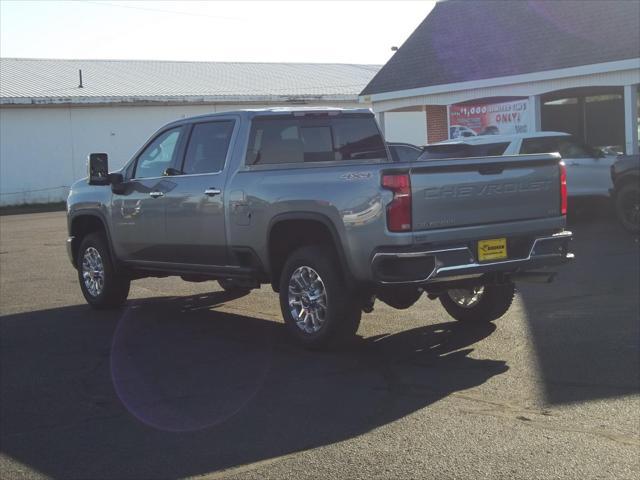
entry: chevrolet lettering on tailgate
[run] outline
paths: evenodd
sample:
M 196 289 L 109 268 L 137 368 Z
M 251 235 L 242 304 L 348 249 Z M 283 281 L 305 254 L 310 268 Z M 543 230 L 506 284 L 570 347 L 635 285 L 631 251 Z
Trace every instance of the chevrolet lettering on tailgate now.
M 521 192 L 527 192 L 546 191 L 551 189 L 551 181 L 530 181 L 532 182 L 508 183 L 487 183 L 483 185 L 477 185 L 473 184 L 438 187 L 434 187 L 425 189 L 425 198 L 459 198 L 475 196 L 494 196 L 510 194 L 515 194 Z

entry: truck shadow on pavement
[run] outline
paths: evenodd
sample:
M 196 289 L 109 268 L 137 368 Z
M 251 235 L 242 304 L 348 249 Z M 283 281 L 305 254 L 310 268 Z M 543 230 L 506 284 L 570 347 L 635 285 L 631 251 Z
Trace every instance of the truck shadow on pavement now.
M 283 326 L 277 322 L 217 311 L 215 307 L 234 298 L 223 292 L 197 296 L 132 301 L 120 312 L 96 312 L 83 305 L 7 316 L 0 319 L 2 332 L 1 427 L 1 451 L 22 463 L 55 478 L 175 478 L 218 471 L 352 438 L 415 412 L 455 392 L 479 385 L 508 369 L 503 361 L 470 359 L 471 345 L 494 332 L 494 325 L 466 325 L 453 322 L 422 327 L 390 335 L 361 339 L 341 351 L 320 353 L 301 350 L 287 342 Z
M 616 221 L 613 212 L 606 218 L 607 206 L 599 204 L 601 212 L 585 209 L 573 218 L 568 228 L 575 233 L 571 248 L 577 259 L 571 264 L 558 268 L 558 277 L 552 285 L 518 284 L 520 301 L 525 310 L 543 381 L 546 401 L 550 404 L 561 404 L 625 396 L 640 392 L 640 300 L 640 244 L 637 236 L 624 231 Z

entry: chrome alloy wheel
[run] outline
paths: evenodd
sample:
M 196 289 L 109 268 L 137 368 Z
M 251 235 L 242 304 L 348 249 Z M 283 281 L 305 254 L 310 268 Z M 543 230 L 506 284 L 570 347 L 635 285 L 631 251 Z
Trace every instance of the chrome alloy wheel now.
M 84 284 L 87 290 L 92 297 L 97 297 L 102 293 L 104 286 L 104 267 L 102 259 L 97 249 L 93 247 L 88 247 L 84 253 L 82 261 L 82 273 Z
M 288 300 L 290 312 L 298 327 L 305 333 L 315 333 L 319 331 L 325 323 L 327 312 L 327 295 L 324 283 L 319 275 L 313 268 L 306 266 L 301 266 L 294 271 L 290 277 L 288 289 Z
M 473 308 L 479 303 L 482 298 L 484 294 L 484 286 L 480 286 L 469 289 L 452 289 L 448 291 L 449 297 L 459 306 L 465 308 Z

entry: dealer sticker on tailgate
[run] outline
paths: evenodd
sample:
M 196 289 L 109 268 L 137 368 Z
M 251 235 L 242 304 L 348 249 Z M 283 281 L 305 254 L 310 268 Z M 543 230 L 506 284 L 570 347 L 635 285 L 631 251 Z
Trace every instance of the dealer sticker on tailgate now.
M 507 258 L 507 245 L 506 238 L 499 238 L 495 239 L 490 239 L 478 241 L 478 258 L 480 262 L 486 261 L 503 259 Z

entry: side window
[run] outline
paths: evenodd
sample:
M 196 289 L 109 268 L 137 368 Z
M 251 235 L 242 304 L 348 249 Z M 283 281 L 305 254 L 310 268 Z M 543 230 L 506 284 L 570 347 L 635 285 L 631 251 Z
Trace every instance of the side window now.
M 184 174 L 190 174 L 213 173 L 221 171 L 223 169 L 234 125 L 234 121 L 220 121 L 216 122 L 194 124 L 185 157 L 184 165 L 182 170 Z
M 558 137 L 539 137 L 537 138 L 531 138 L 523 139 L 520 151 L 521 154 L 531 154 L 552 153 L 558 151 Z
M 429 145 L 425 147 L 423 153 L 420 155 L 419 160 L 429 160 L 453 158 L 464 158 L 469 156 L 470 145 L 461 143 L 461 144 L 452 143 L 454 144 Z
M 334 161 L 387 158 L 385 145 L 372 117 L 346 117 L 338 119 L 298 118 L 257 118 L 253 120 L 246 160 L 246 165 L 291 163 Z
M 257 118 L 253 120 L 250 135 L 246 161 L 247 165 L 291 163 L 302 163 L 304 159 L 304 146 L 296 120 L 288 118 Z
M 499 156 L 503 155 L 505 151 L 509 144 L 507 141 L 502 143 L 495 143 L 480 145 L 472 145 L 469 150 L 468 156 L 473 157 L 495 156 Z
M 177 153 L 177 148 L 184 129 L 184 127 L 179 127 L 165 131 L 156 137 L 138 157 L 134 174 L 134 178 L 150 178 L 162 176 L 165 170 L 172 165 L 174 158 Z
M 301 139 L 304 145 L 304 162 L 331 161 L 335 159 L 333 149 L 332 133 L 330 126 L 301 126 L 299 129 Z
M 568 136 L 562 136 L 560 137 L 545 137 L 524 139 L 521 148 L 521 153 L 548 153 L 559 152 L 562 158 L 582 158 L 591 156 L 592 154 L 586 147 L 575 141 L 574 137 Z
M 558 150 L 562 158 L 583 158 L 592 156 L 591 152 L 588 152 L 586 148 L 569 138 L 565 139 L 559 139 Z
M 412 162 L 416 160 L 422 154 L 422 150 L 418 148 L 414 148 L 402 145 L 390 145 L 389 148 L 391 152 L 392 156 L 394 162 Z
M 375 121 L 372 117 L 357 117 L 353 118 L 340 118 L 332 120 L 333 131 L 334 135 L 334 146 L 337 156 L 336 160 L 349 160 L 372 159 L 386 158 L 387 155 L 383 139 L 376 126 Z

